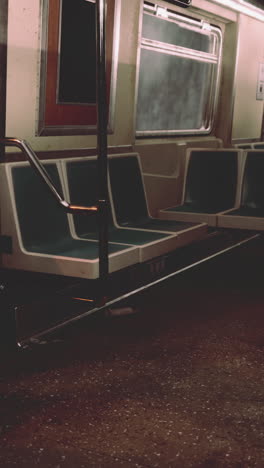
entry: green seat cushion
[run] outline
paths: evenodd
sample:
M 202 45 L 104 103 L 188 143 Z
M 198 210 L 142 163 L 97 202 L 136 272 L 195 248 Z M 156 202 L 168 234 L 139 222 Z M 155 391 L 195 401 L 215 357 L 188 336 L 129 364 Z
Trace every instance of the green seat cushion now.
M 238 151 L 227 151 L 223 150 L 219 151 L 211 150 L 212 151 L 195 150 L 191 152 L 187 171 L 185 195 L 182 211 L 196 212 L 209 213 L 215 213 L 226 210 L 233 207 L 235 203 L 237 179 L 238 155 Z
M 226 213 L 227 216 L 235 216 L 254 217 L 264 217 L 264 208 L 256 208 L 244 206 L 241 206 L 241 207 L 235 210 L 229 211 L 231 212 Z
M 118 224 L 130 226 L 134 225 L 134 223 L 140 223 L 140 219 L 145 220 L 148 218 L 148 212 L 145 195 L 141 174 L 137 158 L 132 155 L 131 156 L 127 156 L 109 159 L 109 171 L 111 184 L 111 188 L 115 211 Z
M 181 222 L 182 221 L 167 220 L 152 218 L 148 217 L 150 218 L 140 220 L 137 222 L 129 224 L 129 226 L 133 226 L 134 228 L 138 228 L 150 230 L 156 230 L 174 232 L 179 232 L 199 225 L 201 223 Z
M 137 230 L 132 229 L 110 228 L 109 233 L 109 241 L 131 245 L 143 246 L 146 244 L 157 241 L 162 239 L 166 239 L 168 237 L 167 234 L 160 233 L 154 232 L 146 232 L 139 229 Z M 98 235 L 94 233 L 90 233 L 80 236 L 89 239 L 98 239 Z
M 209 207 L 202 206 L 195 203 L 184 203 L 184 204 L 166 209 L 165 211 L 172 212 L 177 212 L 196 213 L 200 213 L 213 214 L 222 211 L 221 207 L 217 207 L 215 206 L 214 208 L 207 206 Z
M 81 161 L 72 161 L 66 162 L 67 177 L 71 202 L 75 204 L 87 205 L 91 205 L 96 202 L 98 195 L 97 193 L 98 189 L 97 162 L 92 159 L 88 159 Z M 167 238 L 166 234 L 129 229 L 120 229 L 114 225 L 110 207 L 108 212 L 109 228 L 109 241 L 133 245 L 141 245 Z M 88 217 L 77 214 L 74 217 L 75 230 L 78 236 L 90 239 L 98 239 L 98 229 L 95 217 Z M 120 177 L 117 182 L 120 183 Z
M 49 242 L 31 245 L 28 251 L 50 255 L 65 256 L 65 257 L 78 258 L 93 260 L 99 257 L 99 246 L 98 242 L 89 241 L 72 239 L 66 238 L 57 243 Z M 124 245 L 118 244 L 109 244 L 108 248 L 109 254 L 119 252 L 128 248 L 129 247 Z
M 252 148 L 251 144 L 240 144 L 237 146 L 241 149 L 251 149 Z
M 117 158 L 113 158 L 109 160 L 109 171 L 111 183 L 111 188 L 117 221 L 121 226 L 130 227 L 141 229 L 177 232 L 198 225 L 197 223 L 193 223 L 173 221 L 169 221 L 153 218 L 149 216 L 141 173 L 138 161 L 136 156 L 131 155 Z
M 35 244 L 50 243 L 60 244 L 61 239 L 71 238 L 66 214 L 56 201 L 43 181 L 35 172 L 31 166 L 14 166 L 12 169 L 12 174 L 16 204 L 17 212 L 21 233 L 23 243 L 26 249 L 30 250 L 31 246 Z M 55 163 L 45 164 L 46 169 L 58 190 L 62 193 L 58 171 Z
M 263 213 L 264 209 L 264 152 L 257 152 L 251 151 L 247 153 L 247 157 L 245 165 L 244 174 L 242 184 L 241 207 L 242 207 L 250 212 L 254 210 L 259 213 Z M 257 214 L 254 216 L 258 216 Z
M 94 259 L 98 257 L 98 243 L 73 239 L 70 233 L 68 222 L 67 214 L 51 194 L 48 188 L 45 184 L 30 166 L 14 166 L 12 169 L 12 174 L 17 213 L 23 245 L 27 251 L 62 256 L 66 256 L 76 258 Z M 59 191 L 62 192 L 58 171 L 55 163 L 50 163 L 45 165 L 46 169 Z M 109 253 L 121 251 L 127 249 L 127 245 L 109 245 Z

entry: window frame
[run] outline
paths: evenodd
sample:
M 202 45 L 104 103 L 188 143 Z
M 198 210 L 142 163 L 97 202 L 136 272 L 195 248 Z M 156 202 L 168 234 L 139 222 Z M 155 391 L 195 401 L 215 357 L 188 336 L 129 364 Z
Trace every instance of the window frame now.
M 97 134 L 97 113 L 96 104 L 92 104 L 58 103 L 59 63 L 60 39 L 60 29 L 62 2 L 64 0 L 43 0 L 41 16 L 42 31 L 41 38 L 41 52 L 39 72 L 39 100 L 38 119 L 36 131 L 36 136 L 48 136 Z M 108 0 L 107 4 L 106 35 L 108 39 L 106 45 L 106 70 L 107 78 L 108 120 L 108 133 L 113 133 L 113 129 L 115 106 L 119 38 L 120 16 L 120 0 Z M 70 122 L 70 114 L 73 118 Z
M 215 115 L 219 97 L 223 42 L 223 35 L 220 26 L 215 26 L 203 20 L 196 17 L 187 16 L 178 12 L 150 2 L 143 2 L 141 17 L 141 28 L 139 38 L 137 61 L 137 74 L 136 83 L 135 106 L 135 118 L 134 125 L 136 138 L 140 138 L 191 135 L 207 135 L 212 132 L 215 122 Z M 210 85 L 210 92 L 209 105 L 206 106 L 205 119 L 205 125 L 199 129 L 153 130 L 137 130 L 137 105 L 139 90 L 139 81 L 141 53 L 141 49 L 148 49 L 154 51 L 166 53 L 170 55 L 215 63 L 216 65 Z M 168 16 L 167 21 L 172 21 L 181 24 L 185 23 L 185 27 L 192 29 L 194 28 L 198 31 L 209 26 L 212 33 L 217 37 L 219 52 L 215 61 L 216 54 L 197 51 L 179 46 L 175 46 L 171 44 L 161 42 L 143 37 L 143 22 L 144 14 L 154 14 L 158 9 L 165 10 Z M 213 48 L 216 49 L 216 43 Z

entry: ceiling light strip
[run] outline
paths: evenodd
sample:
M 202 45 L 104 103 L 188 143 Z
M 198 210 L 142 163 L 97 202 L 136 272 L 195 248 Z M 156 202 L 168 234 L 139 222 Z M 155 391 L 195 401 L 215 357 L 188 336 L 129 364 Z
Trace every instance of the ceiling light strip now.
M 222 6 L 226 6 L 231 9 L 238 12 L 242 13 L 259 20 L 264 22 L 264 11 L 249 3 L 245 1 L 241 0 L 238 1 L 234 0 L 211 0 L 211 2 L 216 3 Z

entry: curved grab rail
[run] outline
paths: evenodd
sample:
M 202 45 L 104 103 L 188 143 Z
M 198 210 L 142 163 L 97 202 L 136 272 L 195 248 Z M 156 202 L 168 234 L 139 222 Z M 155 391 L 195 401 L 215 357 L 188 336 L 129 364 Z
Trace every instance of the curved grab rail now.
M 5 146 L 11 146 L 19 148 L 27 157 L 30 163 L 37 173 L 42 179 L 48 187 L 50 191 L 57 201 L 67 212 L 72 213 L 82 213 L 91 214 L 95 213 L 99 211 L 99 207 L 95 205 L 93 206 L 84 206 L 74 205 L 69 203 L 65 200 L 63 198 L 55 186 L 48 173 L 29 144 L 29 143 L 23 140 L 16 138 L 0 138 L 0 145 Z

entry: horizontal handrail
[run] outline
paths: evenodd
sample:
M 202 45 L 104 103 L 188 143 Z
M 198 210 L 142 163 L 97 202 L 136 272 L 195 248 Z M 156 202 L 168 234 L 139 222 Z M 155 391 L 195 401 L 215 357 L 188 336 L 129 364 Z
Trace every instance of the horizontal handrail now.
M 48 173 L 43 165 L 38 158 L 36 154 L 27 141 L 22 139 L 14 138 L 0 138 L 0 145 L 7 146 L 16 147 L 20 149 L 27 157 L 31 165 L 42 179 L 48 187 L 50 191 L 57 201 L 67 212 L 72 213 L 81 213 L 92 214 L 98 212 L 99 208 L 97 205 L 89 206 L 84 206 L 74 205 L 69 203 L 64 199 L 55 186 Z

